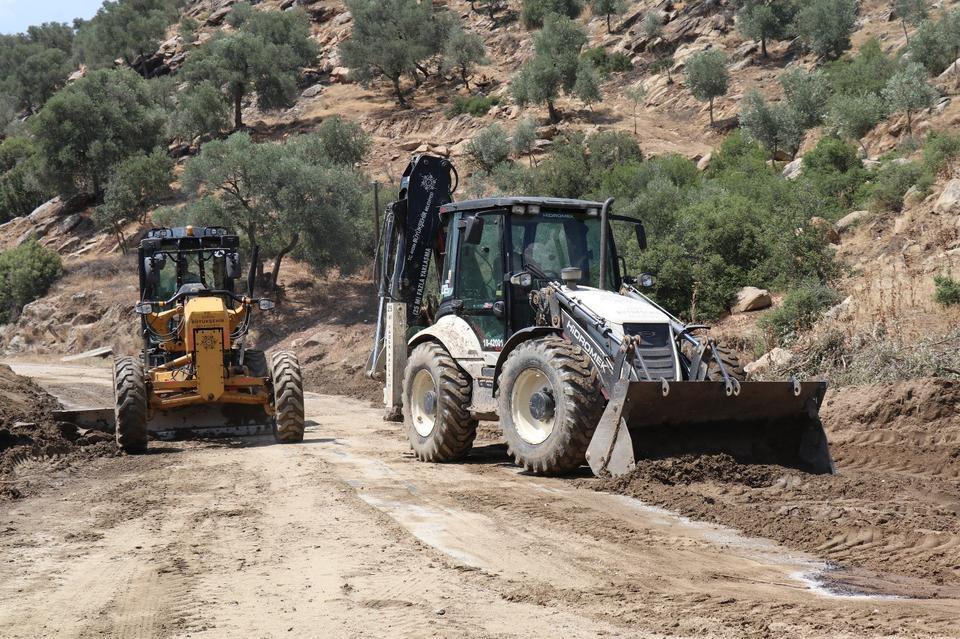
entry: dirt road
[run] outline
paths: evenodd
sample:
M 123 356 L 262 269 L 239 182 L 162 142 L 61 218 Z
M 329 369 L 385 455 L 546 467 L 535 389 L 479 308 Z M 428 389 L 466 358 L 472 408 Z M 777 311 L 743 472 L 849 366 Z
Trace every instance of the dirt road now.
M 277 446 L 267 439 L 155 443 L 147 456 L 107 458 L 47 474 L 41 461 L 23 463 L 17 473 L 32 484 L 26 498 L 0 504 L 0 637 L 706 637 L 960 637 L 960 594 L 948 588 L 927 599 L 835 593 L 852 585 L 873 592 L 896 593 L 902 582 L 879 573 L 834 572 L 820 559 L 714 525 L 697 523 L 624 496 L 594 492 L 581 481 L 542 479 L 518 474 L 495 437 L 481 438 L 471 463 L 441 467 L 414 461 L 398 426 L 381 422 L 378 410 L 355 400 L 312 394 L 308 398 L 308 434 L 303 445 Z M 107 395 L 109 370 L 53 366 L 15 367 L 79 404 Z

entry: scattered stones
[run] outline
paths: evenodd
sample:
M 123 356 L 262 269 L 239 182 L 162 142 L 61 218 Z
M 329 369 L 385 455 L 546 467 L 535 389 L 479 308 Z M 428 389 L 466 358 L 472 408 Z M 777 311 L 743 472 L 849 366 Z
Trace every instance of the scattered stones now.
M 734 313 L 741 313 L 755 311 L 769 308 L 772 304 L 772 298 L 770 294 L 767 290 L 749 286 L 743 288 L 738 292 L 736 301 L 731 310 Z

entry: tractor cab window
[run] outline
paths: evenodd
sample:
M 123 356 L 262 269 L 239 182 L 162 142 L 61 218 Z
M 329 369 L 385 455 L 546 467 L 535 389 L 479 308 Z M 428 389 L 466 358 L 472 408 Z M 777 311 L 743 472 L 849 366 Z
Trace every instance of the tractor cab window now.
M 462 241 L 459 268 L 459 298 L 463 300 L 466 309 L 489 309 L 498 299 L 502 299 L 502 285 L 503 277 L 501 247 L 503 216 L 499 215 L 484 216 L 484 226 L 479 243 L 473 245 Z
M 156 298 L 165 300 L 171 298 L 183 284 L 203 284 L 205 288 L 212 290 L 225 290 L 228 286 L 226 274 L 226 253 L 221 250 L 211 250 L 209 251 L 176 253 L 172 252 L 166 253 L 166 261 L 160 273 L 159 283 L 156 287 Z
M 511 268 L 514 273 L 525 271 L 531 273 L 537 282 L 559 281 L 562 268 L 569 267 L 582 268 L 584 285 L 595 287 L 599 285 L 600 219 L 575 213 L 559 212 L 544 212 L 536 215 L 513 215 L 511 226 Z M 612 251 L 609 262 L 610 274 L 614 273 Z M 611 277 L 608 286 L 616 288 Z

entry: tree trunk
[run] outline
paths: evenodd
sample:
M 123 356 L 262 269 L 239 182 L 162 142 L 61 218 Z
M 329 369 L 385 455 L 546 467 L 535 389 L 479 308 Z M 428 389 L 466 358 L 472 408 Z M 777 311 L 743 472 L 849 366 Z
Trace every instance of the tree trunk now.
M 633 113 L 634 135 L 636 136 L 638 132 L 637 121 L 636 110 L 637 112 L 637 106 L 636 103 L 633 109 Z
M 400 107 L 405 107 L 406 105 L 401 89 L 399 76 L 395 76 L 391 78 L 397 100 Z
M 912 137 L 912 117 L 911 112 L 909 109 L 906 111 L 907 121 L 907 133 L 909 137 Z
M 762 57 L 766 59 L 768 56 L 767 45 L 767 41 L 766 37 L 762 37 L 764 38 L 761 38 L 761 45 Z
M 467 70 L 465 65 L 461 65 L 461 77 L 466 89 L 469 93 L 470 89 L 468 79 Z
M 233 96 L 234 102 L 234 131 L 239 130 L 242 126 L 242 98 L 243 96 L 242 91 L 235 91 Z
M 425 78 L 426 78 L 430 77 L 430 75 L 426 68 L 419 64 L 416 64 L 416 68 L 421 72 L 422 72 Z
M 714 126 L 715 122 L 714 121 L 714 112 L 713 107 L 714 103 L 714 99 L 712 96 L 709 100 L 709 106 L 710 126 Z
M 293 250 L 295 249 L 299 242 L 299 233 L 294 232 L 290 242 L 282 248 L 275 258 L 271 278 L 271 290 L 276 290 L 278 282 L 280 268 L 283 258 Z
M 556 110 L 554 104 L 552 100 L 548 100 L 547 103 L 548 111 L 551 122 L 555 123 L 559 121 L 559 115 Z
M 909 46 L 909 37 L 906 24 L 905 19 L 901 19 L 901 23 L 906 42 Z
M 123 234 L 122 229 L 118 223 L 114 223 L 114 230 L 118 246 L 120 249 L 122 254 L 126 256 L 127 252 L 125 238 Z
M 606 22 L 607 30 L 608 34 L 612 33 L 611 26 L 611 17 L 610 13 L 606 13 Z

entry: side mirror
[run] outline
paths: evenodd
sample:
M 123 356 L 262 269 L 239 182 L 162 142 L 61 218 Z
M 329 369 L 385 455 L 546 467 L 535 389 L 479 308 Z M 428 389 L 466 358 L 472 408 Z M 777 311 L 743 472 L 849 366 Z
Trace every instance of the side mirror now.
M 230 280 L 235 280 L 241 278 L 241 272 L 240 259 L 238 253 L 229 253 L 226 257 L 226 278 Z
M 258 303 L 259 309 L 263 311 L 267 311 L 271 310 L 275 308 L 275 303 L 271 300 L 265 299 L 261 299 Z
M 656 278 L 652 275 L 645 273 L 641 273 L 635 282 L 644 288 L 652 288 L 656 283 Z
M 135 305 L 134 310 L 136 314 L 143 315 L 147 315 L 153 313 L 153 308 L 151 303 L 147 302 L 140 302 Z
M 152 285 L 158 284 L 160 280 L 160 274 L 166 263 L 166 256 L 162 254 L 150 256 L 144 258 L 144 270 L 147 282 Z
M 640 250 L 647 250 L 647 240 L 644 226 L 641 224 L 636 224 L 636 237 Z
M 481 241 L 484 224 L 483 218 L 478 215 L 474 215 L 463 221 L 463 230 L 464 236 L 463 243 L 471 245 L 478 245 Z

